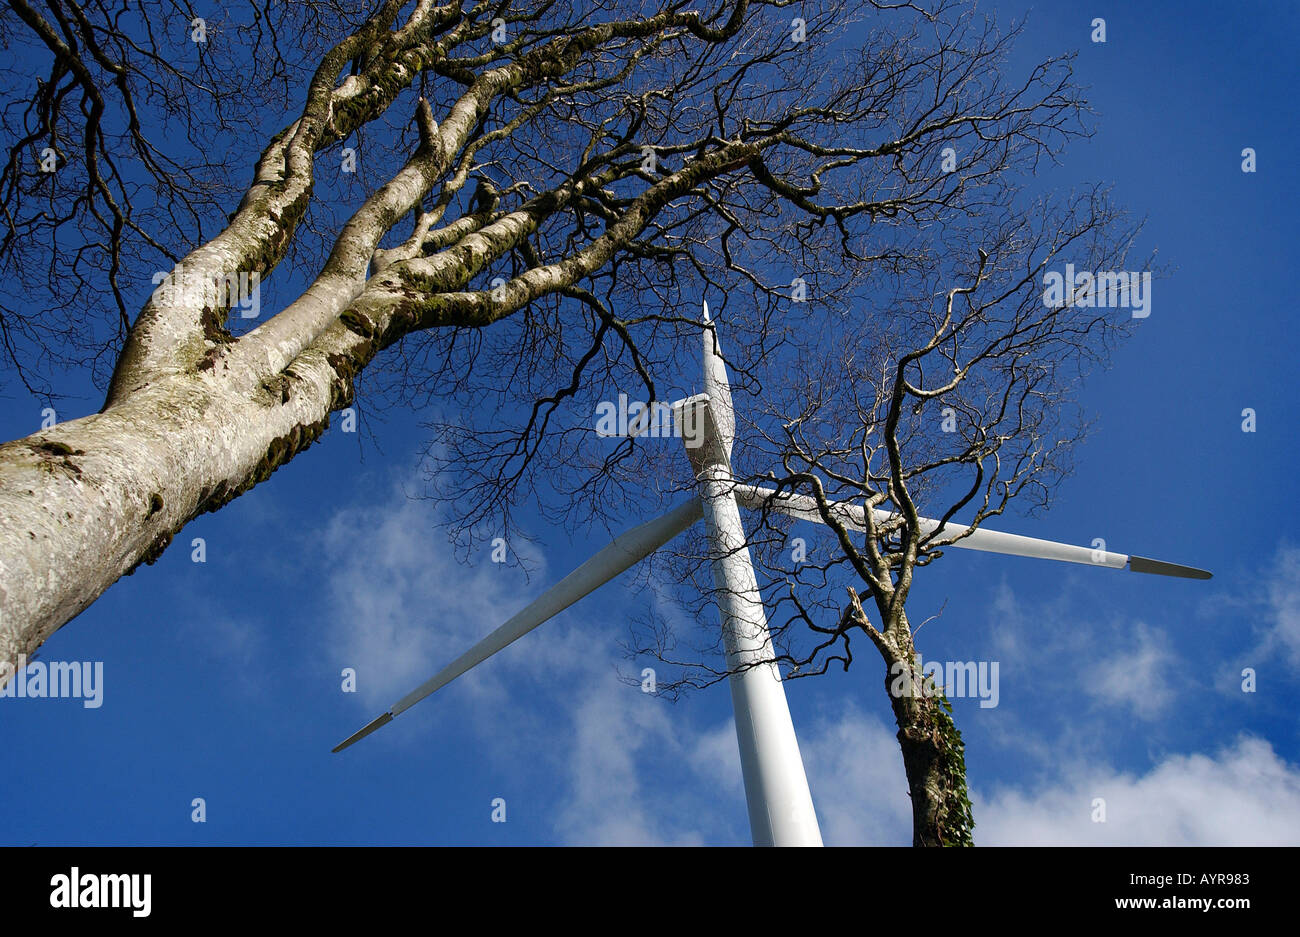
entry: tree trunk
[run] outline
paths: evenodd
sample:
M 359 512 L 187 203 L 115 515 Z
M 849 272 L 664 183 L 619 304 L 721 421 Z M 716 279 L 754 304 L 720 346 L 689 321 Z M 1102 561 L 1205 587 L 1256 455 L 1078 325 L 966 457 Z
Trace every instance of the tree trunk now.
M 951 717 L 947 700 L 940 695 L 915 699 L 890 697 L 899 729 L 897 734 L 905 765 L 913 811 L 913 846 L 973 846 L 972 831 L 974 825 L 965 779 L 964 745 Z
M 934 686 L 917 667 L 910 626 L 905 613 L 900 613 L 899 621 L 875 642 L 887 664 L 885 682 L 898 728 L 898 738 L 908 781 L 913 813 L 913 846 L 972 846 L 974 821 L 967 790 L 963 740 L 952 719 L 950 705 L 941 686 Z
M 253 389 L 237 389 L 242 382 L 227 379 L 219 356 L 207 369 L 171 374 L 132 392 L 97 414 L 70 421 L 0 447 L 0 599 L 0 687 L 12 676 L 19 655 L 30 655 L 58 628 L 85 609 L 116 580 L 142 563 L 153 563 L 189 519 L 218 508 L 257 483 L 316 439 L 328 425 L 328 412 L 351 399 L 351 382 L 337 373 L 324 354 L 307 353 L 276 380 Z

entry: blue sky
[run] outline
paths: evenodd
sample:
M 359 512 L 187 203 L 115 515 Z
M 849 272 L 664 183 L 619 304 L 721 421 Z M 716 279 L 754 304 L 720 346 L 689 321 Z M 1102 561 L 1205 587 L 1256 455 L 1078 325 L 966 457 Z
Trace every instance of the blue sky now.
M 954 551 L 920 574 L 909 610 L 914 622 L 945 608 L 918 639 L 926 659 L 1000 661 L 1000 705 L 954 700 L 954 716 L 965 737 L 978 843 L 1300 844 L 1300 536 L 1296 535 L 1294 314 L 1289 304 L 1298 232 L 1294 40 L 1300 33 L 1300 8 L 1286 4 L 1141 3 L 1057 3 L 1034 6 L 1011 73 L 1055 52 L 1078 48 L 1077 72 L 1098 115 L 1098 131 L 1035 182 L 1046 188 L 1109 179 L 1117 199 L 1148 219 L 1141 243 L 1173 271 L 1155 284 L 1151 315 L 1081 395 L 1100 421 L 1050 512 L 1034 519 L 1006 517 L 998 529 L 1167 559 L 1214 570 L 1206 583 Z M 369 415 L 383 451 L 334 425 L 315 447 L 236 502 L 191 524 L 156 565 L 123 580 L 42 648 L 43 659 L 104 662 L 104 705 L 87 710 L 74 700 L 0 700 L 0 739 L 10 756 L 0 782 L 2 844 L 387 844 L 748 843 L 728 692 L 719 686 L 671 704 L 618 681 L 628 618 L 649 595 L 624 576 L 341 756 L 330 749 L 604 543 L 533 524 L 532 577 L 479 555 L 459 565 L 436 528 L 436 507 L 407 496 L 420 490 L 418 414 L 392 411 Z M 787 689 L 824 835 L 829 844 L 908 844 L 911 812 L 878 659 L 863 655 L 849 673 L 791 682 Z M 39 427 L 42 405 L 6 382 L 0 432 L 13 439 Z M 99 396 L 70 386 L 61 419 L 99 409 Z M 341 693 L 343 667 L 358 669 L 358 693 Z M 1093 18 L 1106 18 L 1107 43 L 1089 42 Z M 1258 172 L 1241 172 L 1241 149 L 1257 150 Z M 1257 670 L 1258 692 L 1241 692 L 1242 668 Z M 191 563 L 191 538 L 205 539 L 207 563 Z M 990 4 L 1004 19 L 1023 15 L 1024 5 Z M 206 823 L 191 822 L 193 798 L 206 800 Z M 1107 822 L 1092 822 L 1095 797 L 1106 798 Z M 1245 407 L 1256 410 L 1257 432 L 1241 431 Z M 506 823 L 491 822 L 496 797 L 506 800 Z

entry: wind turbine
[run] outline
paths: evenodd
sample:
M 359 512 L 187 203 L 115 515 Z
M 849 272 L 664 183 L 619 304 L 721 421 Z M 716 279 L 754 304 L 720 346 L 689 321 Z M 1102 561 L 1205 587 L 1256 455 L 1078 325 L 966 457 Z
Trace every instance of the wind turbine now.
M 397 716 L 651 554 L 704 518 L 718 600 L 753 845 L 821 846 L 821 836 L 771 640 L 739 509 L 775 510 L 798 519 L 824 523 L 814 497 L 738 483 L 731 473 L 730 458 L 734 442 L 735 420 L 726 368 L 704 303 L 703 393 L 673 404 L 677 427 L 694 427 L 686 447 L 698 484 L 698 492 L 666 513 L 621 534 L 546 592 L 371 722 L 334 748 L 338 753 L 391 721 Z M 1084 564 L 1185 578 L 1209 579 L 1210 572 L 1166 562 L 1070 545 L 979 528 L 949 545 L 958 548 Z M 847 528 L 866 531 L 864 507 L 846 502 L 831 502 L 831 513 Z M 968 532 L 968 528 L 948 522 L 942 529 L 955 537 Z M 922 518 L 919 525 L 926 534 L 939 528 L 939 521 Z M 888 511 L 872 509 L 877 523 L 891 518 Z

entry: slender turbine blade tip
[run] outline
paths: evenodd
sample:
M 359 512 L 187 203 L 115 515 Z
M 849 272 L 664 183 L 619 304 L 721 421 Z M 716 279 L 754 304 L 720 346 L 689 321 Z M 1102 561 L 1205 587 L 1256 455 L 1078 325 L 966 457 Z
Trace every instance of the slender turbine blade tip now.
M 369 723 L 360 730 L 332 749 L 332 753 L 337 753 L 350 746 L 393 720 L 392 712 L 387 712 Z
M 1136 556 L 1105 552 L 1100 557 L 1092 549 L 980 528 L 963 539 L 947 544 L 957 548 L 1120 569 L 1124 568 L 1140 573 L 1203 580 L 1212 579 L 1212 573 L 1197 568 Z M 809 496 L 791 492 L 779 493 L 774 489 L 738 484 L 735 491 L 741 503 L 753 509 L 770 508 L 800 519 L 818 523 L 824 523 L 814 499 Z M 839 520 L 851 529 L 865 530 L 865 521 L 862 507 L 844 502 L 830 502 L 840 515 Z M 944 529 L 955 535 L 966 532 L 969 528 L 949 522 Z M 923 531 L 936 529 L 939 522 L 922 517 L 920 521 Z M 890 515 L 877 508 L 874 513 L 878 522 L 886 521 Z
M 1169 563 L 1148 558 L 1130 555 L 1128 565 L 1129 569 L 1134 572 L 1175 577 L 1206 580 L 1212 578 L 1212 572 L 1192 567 Z

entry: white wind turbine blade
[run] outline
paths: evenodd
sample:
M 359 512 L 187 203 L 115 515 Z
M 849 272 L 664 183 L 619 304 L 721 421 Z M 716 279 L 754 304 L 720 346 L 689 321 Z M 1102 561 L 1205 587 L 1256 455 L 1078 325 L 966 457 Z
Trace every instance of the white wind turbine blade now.
M 717 435 L 729 461 L 732 454 L 735 430 L 735 418 L 728 375 L 725 364 L 721 357 L 716 327 L 707 327 L 711 324 L 706 301 L 703 305 L 703 322 L 706 326 L 703 330 L 703 392 L 709 399 Z
M 968 536 L 944 546 L 987 552 L 1084 564 L 1109 568 L 1127 568 L 1131 571 L 1184 578 L 1209 579 L 1213 575 L 1208 571 L 1166 562 L 978 528 Z M 777 493 L 774 489 L 736 484 L 736 496 L 744 506 L 757 510 L 765 507 L 801 519 L 824 524 L 814 497 L 791 492 Z M 832 502 L 832 512 L 845 527 L 858 531 L 866 530 L 864 507 L 846 502 Z M 959 536 L 971 529 L 967 526 L 949 522 L 944 527 L 943 536 Z M 929 534 L 938 529 L 939 521 L 922 517 L 919 525 L 923 533 Z M 892 516 L 889 512 L 874 508 L 872 517 L 881 524 Z
M 621 534 L 554 586 L 430 679 L 403 697 L 386 712 L 334 748 L 334 752 L 340 751 L 391 721 L 396 716 L 537 627 L 644 558 L 702 518 L 702 503 L 694 497 L 667 513 Z

